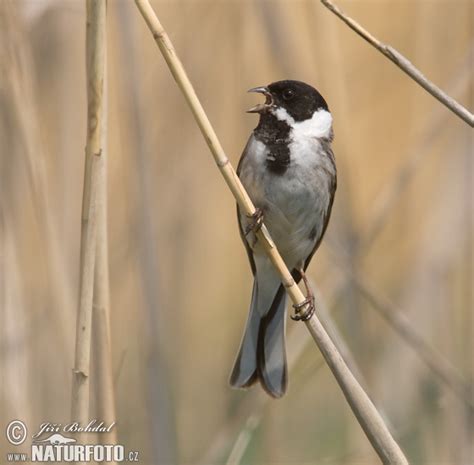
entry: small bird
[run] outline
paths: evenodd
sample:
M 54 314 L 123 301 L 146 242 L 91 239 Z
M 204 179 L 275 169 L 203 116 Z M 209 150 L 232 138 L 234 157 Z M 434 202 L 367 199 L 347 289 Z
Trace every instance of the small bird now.
M 282 257 L 296 282 L 304 281 L 307 297 L 303 305 L 295 306 L 295 314 L 292 318 L 298 320 L 308 320 L 314 311 L 314 298 L 306 280 L 305 271 L 313 255 L 319 246 L 328 225 L 336 188 L 336 167 L 331 145 L 333 139 L 332 116 L 324 99 L 316 89 L 300 81 L 286 80 L 273 83 L 265 87 L 258 87 L 248 90 L 265 95 L 265 102 L 255 106 L 247 112 L 260 114 L 259 122 L 250 137 L 239 162 L 237 173 L 257 209 L 251 218 L 237 208 L 239 228 L 247 252 L 254 278 L 249 314 L 240 348 L 230 379 L 231 387 L 247 388 L 258 380 L 269 395 L 276 398 L 282 397 L 287 389 L 287 369 L 285 343 L 286 311 L 287 296 L 278 274 L 257 239 L 255 234 L 263 220 Z

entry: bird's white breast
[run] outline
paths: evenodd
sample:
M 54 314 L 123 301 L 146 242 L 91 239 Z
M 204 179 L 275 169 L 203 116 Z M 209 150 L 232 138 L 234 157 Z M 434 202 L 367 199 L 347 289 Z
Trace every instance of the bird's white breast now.
M 311 123 L 307 120 L 292 127 L 289 146 L 290 154 L 290 164 L 284 174 L 280 175 L 271 172 L 267 167 L 266 162 L 269 152 L 266 146 L 252 135 L 247 148 L 247 154 L 242 164 L 240 176 L 255 205 L 264 211 L 264 220 L 279 250 L 289 267 L 299 266 L 311 252 L 323 229 L 324 219 L 330 200 L 330 189 L 327 171 L 333 169 L 317 137 L 313 135 L 316 129 L 321 133 L 322 129 L 321 121 Z M 316 227 L 316 239 L 310 239 L 312 229 Z M 246 218 L 241 218 L 242 224 L 246 222 Z

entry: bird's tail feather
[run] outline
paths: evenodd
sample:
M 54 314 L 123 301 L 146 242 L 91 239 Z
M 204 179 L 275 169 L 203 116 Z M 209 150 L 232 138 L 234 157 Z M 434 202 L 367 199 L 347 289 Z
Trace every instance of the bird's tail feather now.
M 250 309 L 246 327 L 239 352 L 230 379 L 230 384 L 234 387 L 241 388 L 248 387 L 259 379 L 265 390 L 272 396 L 278 398 L 285 394 L 287 383 L 287 369 L 285 343 L 286 307 L 286 294 L 284 288 L 277 279 L 275 283 L 273 292 L 268 292 L 268 288 L 261 291 L 256 278 L 254 284 Z
M 230 381 L 231 386 L 238 388 L 250 387 L 257 379 L 257 371 L 256 356 L 258 344 L 258 337 L 261 318 L 256 307 L 258 295 L 257 284 L 257 280 L 254 280 L 252 295 L 249 314 L 244 334 L 238 354 L 231 374 Z
M 287 385 L 287 369 L 285 339 L 286 313 L 286 307 L 287 297 L 284 287 L 280 284 L 269 311 L 260 321 L 259 336 L 257 356 L 258 376 L 263 387 L 267 393 L 276 398 L 280 398 L 285 394 Z

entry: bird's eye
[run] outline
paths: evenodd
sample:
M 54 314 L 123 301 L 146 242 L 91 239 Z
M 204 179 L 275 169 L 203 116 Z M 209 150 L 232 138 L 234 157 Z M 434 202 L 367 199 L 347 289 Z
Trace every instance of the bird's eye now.
M 283 99 L 287 101 L 291 100 L 294 96 L 294 94 L 293 90 L 289 89 L 285 89 L 283 92 Z

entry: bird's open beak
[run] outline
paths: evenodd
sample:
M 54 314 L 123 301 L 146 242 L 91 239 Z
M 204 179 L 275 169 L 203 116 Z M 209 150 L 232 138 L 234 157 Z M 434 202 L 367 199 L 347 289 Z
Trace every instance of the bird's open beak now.
M 267 87 L 256 87 L 247 91 L 249 92 L 260 93 L 265 95 L 266 99 L 264 103 L 258 104 L 248 110 L 247 109 L 247 113 L 261 113 L 269 110 L 273 105 L 273 99 L 271 93 Z

